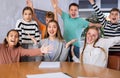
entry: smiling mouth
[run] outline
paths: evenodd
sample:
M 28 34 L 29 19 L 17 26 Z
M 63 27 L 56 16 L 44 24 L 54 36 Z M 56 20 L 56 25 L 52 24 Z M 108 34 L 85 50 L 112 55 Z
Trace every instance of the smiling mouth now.
M 112 20 L 116 20 L 116 18 L 112 18 Z
M 75 17 L 75 14 L 72 14 L 73 17 Z
M 11 40 L 11 42 L 16 42 L 13 40 Z
M 50 34 L 53 34 L 55 32 L 50 32 Z

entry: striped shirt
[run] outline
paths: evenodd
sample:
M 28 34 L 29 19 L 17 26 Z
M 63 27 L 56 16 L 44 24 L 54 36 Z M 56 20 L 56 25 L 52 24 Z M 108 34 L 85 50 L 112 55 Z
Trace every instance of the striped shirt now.
M 40 34 L 37 23 L 34 21 L 33 20 L 29 22 L 24 21 L 23 19 L 19 19 L 16 24 L 16 28 L 19 32 L 20 37 L 19 38 L 19 42 L 24 44 L 28 44 L 33 43 L 33 42 L 29 36 L 27 35 L 29 34 L 37 40 L 38 43 L 40 39 Z
M 102 14 L 102 10 L 101 12 L 100 10 L 96 4 L 94 4 L 92 5 L 94 10 L 95 10 L 96 13 L 100 23 L 103 25 L 103 30 L 104 28 L 103 32 L 104 30 L 104 36 L 107 37 L 113 37 L 120 36 L 120 23 L 114 24 L 109 21 L 107 21 L 103 13 Z

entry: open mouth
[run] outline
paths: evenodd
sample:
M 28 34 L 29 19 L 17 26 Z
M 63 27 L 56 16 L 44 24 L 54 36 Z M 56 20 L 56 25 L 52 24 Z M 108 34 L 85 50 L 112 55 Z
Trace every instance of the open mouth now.
M 54 34 L 53 30 L 52 32 L 51 30 L 50 34 Z
M 11 42 L 16 42 L 13 40 L 11 40 Z
M 115 21 L 116 19 L 117 18 L 113 18 L 111 19 Z
M 72 17 L 75 17 L 75 14 L 72 14 Z

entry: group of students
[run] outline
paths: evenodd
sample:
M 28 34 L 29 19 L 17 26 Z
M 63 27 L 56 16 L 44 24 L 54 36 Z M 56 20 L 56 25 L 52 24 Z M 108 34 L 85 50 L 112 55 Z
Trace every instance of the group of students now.
M 70 53 L 72 57 L 71 57 L 74 62 L 78 62 L 82 63 L 95 65 L 98 66 L 105 67 L 107 66 L 108 54 L 109 48 L 114 45 L 120 42 L 120 31 L 119 33 L 120 28 L 119 25 L 120 25 L 118 21 L 120 16 L 120 12 L 118 8 L 113 8 L 110 12 L 110 16 L 109 14 L 110 21 L 106 20 L 103 14 L 97 6 L 94 0 L 89 0 L 89 1 L 93 7 L 93 8 L 97 14 L 100 24 L 92 23 L 85 20 L 79 17 L 76 16 L 78 16 L 78 12 L 79 6 L 75 3 L 71 3 L 69 6 L 69 14 L 66 13 L 61 10 L 58 6 L 58 1 L 56 0 L 51 0 L 54 9 L 54 13 L 50 12 L 46 13 L 45 21 L 46 19 L 46 25 L 39 21 L 35 14 L 33 6 L 31 0 L 27 0 L 27 8 L 26 6 L 23 10 L 22 16 L 23 14 L 23 19 L 18 20 L 16 24 L 16 29 L 18 30 L 10 30 L 7 35 L 5 39 L 3 44 L 0 44 L 0 64 L 3 64 L 16 62 L 20 61 L 20 56 L 38 56 L 36 55 L 43 57 L 39 60 L 46 61 L 66 61 L 67 58 L 69 53 Z M 61 31 L 59 25 L 57 21 L 57 13 L 60 14 L 60 15 L 63 20 L 64 25 L 63 27 L 64 29 L 63 36 L 62 38 Z M 80 42 L 82 31 L 82 29 L 84 29 L 87 28 L 87 32 L 86 30 L 85 35 L 84 45 L 80 47 Z M 100 27 L 103 26 L 104 34 L 105 37 L 108 37 L 106 38 L 100 38 Z M 40 40 L 40 31 L 42 36 Z M 27 49 L 29 48 L 36 48 L 34 49 Z M 34 19 L 35 21 L 32 20 Z M 19 46 L 21 45 L 22 47 Z

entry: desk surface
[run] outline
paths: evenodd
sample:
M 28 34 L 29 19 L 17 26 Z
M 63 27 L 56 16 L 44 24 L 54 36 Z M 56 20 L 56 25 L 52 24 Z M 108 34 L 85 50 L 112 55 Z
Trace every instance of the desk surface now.
M 69 62 L 63 62 L 61 63 L 61 67 L 59 68 L 48 68 L 50 69 L 44 68 L 38 68 L 38 67 L 40 63 L 41 62 L 21 62 L 21 63 L 5 64 L 1 64 L 0 67 L 0 78 L 26 78 L 26 75 L 29 74 L 39 74 L 46 73 L 55 72 L 53 73 L 58 72 L 62 72 L 66 73 L 70 75 L 74 78 L 77 78 L 78 76 L 87 77 L 91 77 L 106 78 L 120 78 L 120 71 L 118 71 L 110 69 L 98 67 L 97 66 L 87 65 L 85 64 L 83 65 L 79 63 Z

